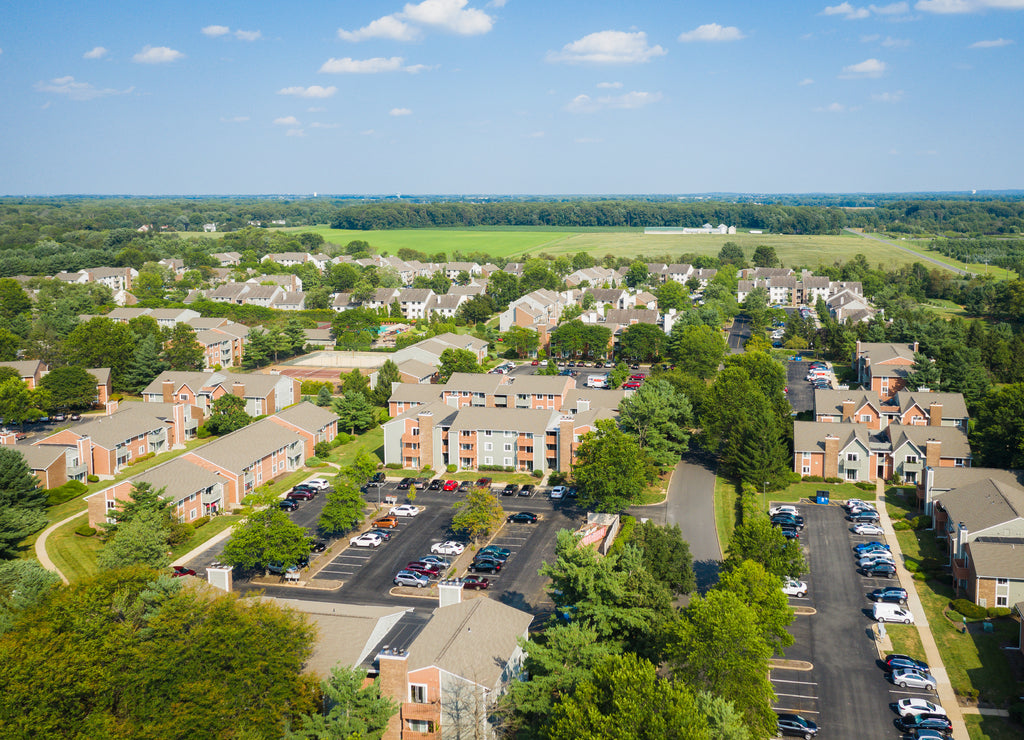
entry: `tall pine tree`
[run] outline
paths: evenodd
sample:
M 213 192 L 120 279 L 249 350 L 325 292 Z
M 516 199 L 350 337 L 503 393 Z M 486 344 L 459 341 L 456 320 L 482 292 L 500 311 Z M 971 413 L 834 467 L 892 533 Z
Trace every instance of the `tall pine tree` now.
M 18 544 L 21 540 L 45 526 L 47 519 L 45 513 L 46 496 L 20 453 L 15 449 L 0 446 L 0 558 L 8 559 L 18 556 Z
M 147 387 L 159 374 L 168 368 L 167 363 L 162 360 L 159 343 L 154 335 L 146 335 L 137 344 L 124 375 L 124 386 L 131 392 L 137 394 Z

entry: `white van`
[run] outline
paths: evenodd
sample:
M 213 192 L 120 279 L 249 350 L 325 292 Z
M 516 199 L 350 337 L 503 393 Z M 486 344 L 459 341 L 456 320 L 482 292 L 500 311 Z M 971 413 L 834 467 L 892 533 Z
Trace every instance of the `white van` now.
M 872 615 L 875 620 L 879 622 L 901 622 L 907 624 L 914 624 L 914 619 L 913 614 L 907 609 L 903 608 L 898 604 L 876 602 L 873 606 Z

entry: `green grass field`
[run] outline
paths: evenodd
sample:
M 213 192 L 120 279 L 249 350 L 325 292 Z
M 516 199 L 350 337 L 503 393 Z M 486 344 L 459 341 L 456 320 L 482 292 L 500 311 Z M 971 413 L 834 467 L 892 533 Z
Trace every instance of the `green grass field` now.
M 726 242 L 738 243 L 749 257 L 759 245 L 772 245 L 784 265 L 813 267 L 847 261 L 862 252 L 872 266 L 881 265 L 887 269 L 914 262 L 915 258 L 910 254 L 852 234 L 807 236 L 739 233 L 732 235 L 645 235 L 641 229 L 624 230 L 525 230 L 516 228 L 428 229 L 408 229 L 373 231 L 359 231 L 332 229 L 326 226 L 300 227 L 294 231 L 320 233 L 328 243 L 342 245 L 354 240 L 366 240 L 375 250 L 395 254 L 399 248 L 407 247 L 431 254 L 439 252 L 481 252 L 498 257 L 512 258 L 538 254 L 569 255 L 583 251 L 602 258 L 606 255 L 633 257 L 677 257 L 683 254 L 717 255 Z

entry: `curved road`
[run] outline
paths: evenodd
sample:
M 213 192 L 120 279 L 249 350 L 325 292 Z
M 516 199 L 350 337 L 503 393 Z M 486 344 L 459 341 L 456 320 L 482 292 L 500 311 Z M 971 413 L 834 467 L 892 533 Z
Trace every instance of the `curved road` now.
M 922 260 L 964 276 L 970 276 L 974 273 L 951 266 L 936 259 L 923 255 L 918 252 L 901 245 L 894 241 L 871 234 L 855 231 L 845 227 L 843 231 L 868 239 L 880 242 L 897 248 Z

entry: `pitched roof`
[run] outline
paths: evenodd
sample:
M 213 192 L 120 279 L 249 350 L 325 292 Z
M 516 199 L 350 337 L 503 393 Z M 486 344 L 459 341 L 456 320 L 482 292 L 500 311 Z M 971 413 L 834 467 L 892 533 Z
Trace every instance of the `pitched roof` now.
M 302 443 L 302 437 L 278 424 L 268 417 L 249 425 L 196 449 L 190 453 L 236 473 L 273 452 L 293 443 Z
M 914 361 L 914 344 L 886 343 L 873 343 L 861 342 L 859 346 L 861 356 L 871 359 L 872 370 L 876 365 L 899 358 Z
M 551 424 L 552 415 L 558 416 L 561 412 L 538 409 L 492 408 L 467 406 L 461 408 L 451 425 L 451 433 L 465 429 L 475 431 L 513 431 L 538 435 L 543 435 Z
M 866 448 L 870 446 L 871 431 L 865 425 L 850 423 L 795 421 L 794 426 L 794 452 L 807 452 L 811 451 L 824 452 L 825 448 L 825 437 L 829 435 L 839 437 L 839 451 L 843 450 L 856 440 Z
M 72 431 L 77 435 L 90 437 L 93 442 L 104 448 L 112 449 L 130 439 L 151 432 L 162 430 L 167 426 L 167 422 L 171 417 L 169 404 L 157 403 L 125 403 L 113 415 L 97 417 L 74 427 Z
M 617 409 L 626 394 L 626 390 L 616 389 L 601 389 L 584 387 L 569 390 L 566 394 L 562 407 L 563 411 L 576 412 L 580 407 L 580 400 L 589 401 L 589 409 L 600 408 Z
M 886 429 L 895 450 L 903 444 L 904 440 L 908 440 L 919 450 L 924 454 L 929 440 L 935 440 L 941 444 L 940 453 L 943 458 L 970 458 L 971 452 L 966 431 L 959 427 L 947 426 L 934 426 L 891 424 Z
M 108 385 L 111 381 L 111 368 L 91 368 L 85 370 L 94 377 L 99 385 Z
M 488 688 L 497 687 L 507 662 L 515 653 L 518 646 L 518 638 L 525 636 L 533 618 L 531 614 L 486 597 L 480 597 L 437 608 L 429 621 L 409 647 L 408 667 L 410 671 L 433 666 Z
M 948 467 L 932 468 L 931 475 L 933 492 L 937 491 L 942 496 L 948 491 L 957 489 L 990 478 L 1011 485 L 1016 485 L 1024 487 L 1024 471 L 1018 471 L 993 468 L 972 467 L 968 468 Z
M 320 407 L 307 401 L 303 401 L 273 415 L 302 429 L 311 432 L 315 432 L 337 421 L 339 417 L 327 408 Z
M 873 391 L 844 391 L 825 389 L 815 389 L 814 396 L 814 414 L 835 414 L 842 415 L 844 401 L 854 400 L 854 412 L 858 411 L 866 405 L 870 405 L 880 415 L 882 406 L 877 392 Z
M 629 309 L 611 309 L 606 313 L 605 318 L 606 323 L 612 323 L 628 325 L 634 322 L 639 323 L 657 324 L 659 316 L 658 311 L 654 309 L 638 308 L 633 308 Z
M 388 402 L 395 402 L 428 404 L 439 400 L 442 387 L 437 385 L 413 383 L 397 383 L 392 383 L 392 392 Z
M 478 393 L 496 393 L 499 386 L 503 383 L 505 376 L 499 374 L 469 373 L 457 373 L 452 374 L 447 383 L 437 390 L 452 392 L 462 391 Z
M 434 294 L 433 290 L 428 288 L 424 289 L 420 289 L 409 288 L 400 291 L 397 298 L 401 304 L 409 302 L 416 303 L 424 303 Z
M 169 498 L 178 499 L 204 489 L 223 483 L 225 479 L 213 472 L 182 457 L 178 457 L 131 477 L 133 482 L 143 482 L 150 483 L 154 490 L 167 489 Z
M 1012 538 L 989 538 L 981 537 L 967 544 L 970 551 L 971 560 L 978 576 L 994 578 L 1011 578 L 1017 580 L 1024 580 L 1024 539 Z
M 421 378 L 425 378 L 433 375 L 437 370 L 436 366 L 411 358 L 398 363 L 399 372 Z
M 569 376 L 521 375 L 501 376 L 506 381 L 496 391 L 496 395 L 531 394 L 562 394 L 568 389 L 575 388 L 575 380 Z
M 27 466 L 32 470 L 41 470 L 49 467 L 57 459 L 65 456 L 66 445 L 52 445 L 48 444 L 26 445 L 22 444 L 7 448 L 21 454 Z
M 1024 517 L 1024 489 L 989 478 L 948 492 L 941 497 L 940 504 L 948 513 L 950 521 L 955 525 L 961 523 L 965 525 L 969 533 L 979 533 Z
M 932 403 L 942 404 L 942 416 L 946 418 L 967 418 L 969 415 L 962 393 L 912 391 L 902 390 L 896 393 L 894 399 L 901 412 L 906 412 L 915 404 L 928 414 Z
M 34 376 L 39 367 L 43 363 L 39 360 L 23 360 L 21 361 L 8 361 L 0 362 L 0 367 L 8 367 L 12 368 L 23 378 Z

